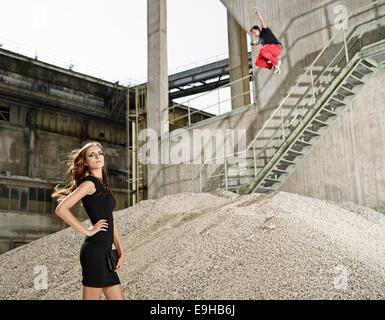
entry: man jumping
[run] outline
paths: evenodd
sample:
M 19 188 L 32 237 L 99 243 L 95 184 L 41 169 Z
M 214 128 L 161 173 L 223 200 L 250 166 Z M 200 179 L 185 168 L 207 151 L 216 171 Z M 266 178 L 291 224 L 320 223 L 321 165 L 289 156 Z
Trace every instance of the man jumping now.
M 252 34 L 259 38 L 259 40 L 253 41 L 252 40 L 251 45 L 258 45 L 259 43 L 263 46 L 260 50 L 259 54 L 255 61 L 255 65 L 262 68 L 266 68 L 273 71 L 275 73 L 280 74 L 281 72 L 280 68 L 281 62 L 278 58 L 282 51 L 282 44 L 277 39 L 271 30 L 267 26 L 262 16 L 258 11 L 257 7 L 253 7 L 253 10 L 257 15 L 261 23 L 262 29 L 257 25 L 252 27 L 250 31 Z

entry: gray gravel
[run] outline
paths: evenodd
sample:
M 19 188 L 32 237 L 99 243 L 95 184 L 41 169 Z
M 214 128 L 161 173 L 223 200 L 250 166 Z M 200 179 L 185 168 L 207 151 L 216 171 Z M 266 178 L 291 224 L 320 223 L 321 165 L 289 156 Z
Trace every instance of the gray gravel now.
M 379 214 L 376 210 L 362 206 L 352 202 L 348 201 L 345 202 L 331 202 L 345 209 L 361 216 L 375 223 L 384 225 L 385 227 L 385 215 L 383 214 Z
M 351 203 L 336 203 L 281 191 L 267 195 L 255 194 L 240 196 L 230 192 L 208 193 L 183 193 L 165 196 L 155 200 L 145 200 L 135 206 L 113 213 L 121 234 L 126 256 L 125 263 L 119 274 L 126 299 L 385 299 L 385 227 L 383 214 Z M 8 252 L 0 256 L 0 299 L 81 299 L 82 290 L 79 252 L 84 236 L 70 227 Z M 44 265 L 48 272 L 48 288 L 39 290 L 34 287 L 34 267 Z M 82 223 L 89 226 L 88 220 Z

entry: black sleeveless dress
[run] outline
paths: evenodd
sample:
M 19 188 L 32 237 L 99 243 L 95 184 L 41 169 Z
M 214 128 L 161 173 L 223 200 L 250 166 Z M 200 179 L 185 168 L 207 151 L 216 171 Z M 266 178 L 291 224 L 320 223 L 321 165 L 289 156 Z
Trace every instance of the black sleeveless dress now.
M 79 185 L 85 181 L 91 181 L 94 183 L 96 190 L 92 195 L 87 195 L 82 198 L 83 205 L 93 225 L 97 223 L 101 219 L 106 219 L 108 224 L 107 231 L 101 230 L 89 237 L 87 235 L 80 249 L 80 261 L 82 269 L 82 284 L 85 286 L 100 288 L 120 284 L 120 281 L 117 273 L 108 269 L 106 256 L 108 251 L 112 249 L 113 239 L 113 216 L 112 212 L 116 205 L 115 198 L 109 194 L 107 190 L 99 179 L 89 174 L 81 180 Z

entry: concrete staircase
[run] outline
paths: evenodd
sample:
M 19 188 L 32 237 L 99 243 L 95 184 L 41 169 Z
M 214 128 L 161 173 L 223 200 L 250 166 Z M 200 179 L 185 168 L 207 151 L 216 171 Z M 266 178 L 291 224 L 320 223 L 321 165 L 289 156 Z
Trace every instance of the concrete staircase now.
M 208 164 L 203 164 L 199 171 L 200 181 L 200 190 L 205 192 L 220 189 L 230 190 L 242 194 L 257 192 L 266 193 L 278 190 L 296 169 L 322 138 L 328 130 L 343 113 L 376 72 L 377 68 L 384 65 L 385 59 L 385 39 L 374 41 L 367 46 L 362 46 L 362 36 L 366 32 L 362 24 L 348 39 L 344 38 L 344 43 L 328 65 L 322 65 L 320 61 L 329 61 L 325 57 L 327 49 L 334 39 L 335 35 L 331 38 L 329 42 L 288 93 L 244 151 L 237 153 L 240 160 L 231 164 L 225 158 L 224 165 L 211 175 L 204 177 L 202 168 Z M 385 21 L 383 17 L 367 23 L 367 27 L 376 26 Z
M 287 109 L 283 109 L 284 122 L 280 121 L 278 116 L 273 117 L 269 124 L 261 133 L 255 141 L 252 148 L 247 151 L 246 161 L 236 163 L 227 169 L 227 190 L 235 190 L 239 193 L 262 192 L 269 192 L 278 190 L 282 185 L 311 151 L 334 123 L 342 114 L 360 91 L 375 73 L 378 63 L 374 58 L 361 59 L 359 54 L 342 70 L 335 71 L 339 74 L 322 94 L 315 94 L 316 104 L 308 104 L 298 107 L 298 111 L 294 113 Z M 220 187 L 226 187 L 223 178 Z

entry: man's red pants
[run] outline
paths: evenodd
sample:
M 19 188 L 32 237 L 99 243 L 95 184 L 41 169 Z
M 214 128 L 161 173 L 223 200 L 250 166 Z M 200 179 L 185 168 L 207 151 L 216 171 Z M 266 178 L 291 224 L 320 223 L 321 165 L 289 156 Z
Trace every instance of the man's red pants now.
M 282 46 L 280 45 L 272 44 L 268 44 L 263 46 L 260 50 L 259 55 L 256 59 L 255 61 L 255 65 L 260 67 L 262 68 L 266 68 L 271 70 L 273 67 L 278 65 L 278 56 L 281 54 L 282 50 Z M 269 59 L 272 63 L 268 63 Z

